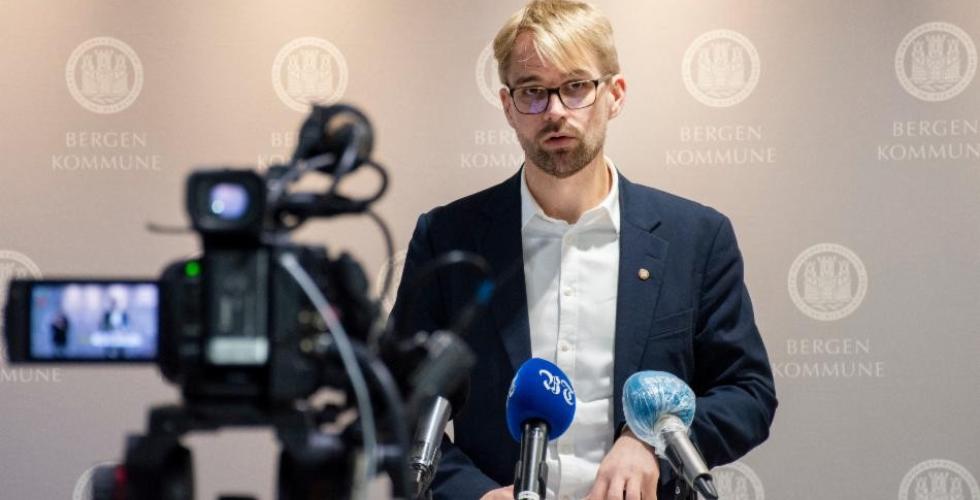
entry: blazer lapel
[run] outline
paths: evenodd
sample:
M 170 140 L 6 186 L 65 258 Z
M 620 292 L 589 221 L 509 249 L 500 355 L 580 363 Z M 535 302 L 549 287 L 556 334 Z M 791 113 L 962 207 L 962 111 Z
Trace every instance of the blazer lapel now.
M 622 420 L 622 389 L 626 379 L 638 369 L 645 342 L 650 332 L 655 307 L 660 293 L 664 275 L 664 264 L 667 255 L 668 243 L 652 233 L 660 221 L 654 206 L 646 201 L 641 189 L 620 176 L 621 203 L 620 257 L 618 282 L 614 354 L 614 397 L 615 417 L 617 422 Z
M 482 253 L 489 263 L 493 272 L 496 290 L 489 309 L 514 371 L 531 356 L 530 332 L 523 262 L 521 227 L 520 172 L 501 184 L 492 203 L 485 210 L 490 216 L 490 222 L 486 228 L 482 242 Z
M 654 206 L 646 202 L 639 187 L 634 185 L 620 175 L 620 202 L 621 206 L 620 255 L 614 353 L 614 398 L 617 420 L 622 418 L 621 395 L 626 378 L 637 370 L 645 341 L 650 331 L 654 310 L 661 288 L 668 243 L 652 233 L 660 221 Z M 485 211 L 490 217 L 483 235 L 481 249 L 492 268 L 497 289 L 488 308 L 512 366 L 515 370 L 531 356 L 530 331 L 523 261 L 522 239 L 520 228 L 520 181 L 520 171 L 502 184 Z M 640 273 L 644 268 L 649 275 L 648 279 L 640 279 Z

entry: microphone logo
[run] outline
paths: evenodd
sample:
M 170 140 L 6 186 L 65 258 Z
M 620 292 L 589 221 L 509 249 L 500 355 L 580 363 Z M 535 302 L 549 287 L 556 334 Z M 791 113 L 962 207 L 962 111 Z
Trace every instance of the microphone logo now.
M 546 426 L 547 439 L 552 440 L 564 433 L 573 420 L 576 407 L 576 396 L 568 377 L 555 363 L 539 358 L 531 358 L 521 365 L 513 377 L 506 404 L 507 424 L 511 435 L 516 441 L 520 441 L 526 423 L 535 422 Z
M 561 394 L 566 403 L 570 406 L 574 405 L 575 397 L 574 391 L 566 380 L 553 374 L 548 369 L 540 369 L 538 373 L 543 376 L 543 386 L 553 394 L 557 395 Z M 511 389 L 511 394 L 513 391 L 513 383 Z

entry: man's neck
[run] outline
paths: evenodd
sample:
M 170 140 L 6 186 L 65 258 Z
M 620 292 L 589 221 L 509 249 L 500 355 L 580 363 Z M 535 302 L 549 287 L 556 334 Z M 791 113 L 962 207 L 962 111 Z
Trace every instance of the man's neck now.
M 524 173 L 528 189 L 547 216 L 573 224 L 578 221 L 582 214 L 600 204 L 607 195 L 612 185 L 612 178 L 601 151 L 587 166 L 571 176 L 564 178 L 560 178 L 547 174 L 529 161 L 525 163 Z

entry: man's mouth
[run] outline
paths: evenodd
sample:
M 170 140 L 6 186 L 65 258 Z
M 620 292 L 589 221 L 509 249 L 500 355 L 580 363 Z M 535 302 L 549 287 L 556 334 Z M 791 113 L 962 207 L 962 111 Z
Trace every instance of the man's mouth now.
M 565 146 L 572 144 L 576 139 L 573 135 L 556 133 L 554 134 L 550 134 L 546 136 L 543 142 L 545 145 L 558 147 Z

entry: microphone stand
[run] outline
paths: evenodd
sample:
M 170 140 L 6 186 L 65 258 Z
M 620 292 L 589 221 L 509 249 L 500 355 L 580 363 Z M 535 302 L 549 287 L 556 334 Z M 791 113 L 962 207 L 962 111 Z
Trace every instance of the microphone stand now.
M 545 460 L 548 441 L 548 425 L 541 420 L 529 420 L 523 423 L 523 433 L 521 441 L 520 460 L 516 463 L 514 493 L 514 498 L 519 500 L 530 499 L 543 500 L 546 494 L 547 466 Z
M 432 495 L 430 486 L 441 458 L 440 445 L 446 427 L 451 414 L 451 406 L 448 400 L 442 397 L 434 397 L 431 403 L 423 413 L 412 446 L 412 451 L 409 461 L 411 467 L 416 488 L 416 498 L 420 500 L 430 500 Z
M 699 500 L 697 492 L 690 488 L 682 476 L 680 476 L 675 481 L 674 500 Z

